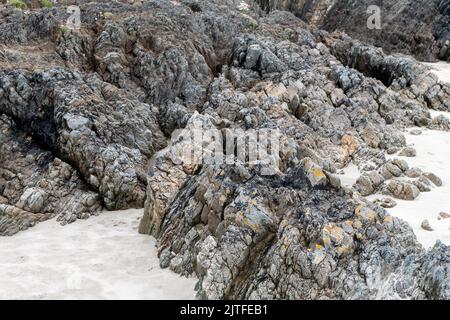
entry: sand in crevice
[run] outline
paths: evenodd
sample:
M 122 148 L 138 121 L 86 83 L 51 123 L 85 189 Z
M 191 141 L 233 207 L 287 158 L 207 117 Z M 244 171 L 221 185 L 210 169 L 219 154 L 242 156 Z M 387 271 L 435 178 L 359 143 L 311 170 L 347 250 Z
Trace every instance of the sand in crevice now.
M 437 75 L 440 81 L 443 82 L 450 83 L 450 63 L 441 61 L 440 62 L 432 63 L 423 63 L 426 65 L 430 67 L 433 73 Z

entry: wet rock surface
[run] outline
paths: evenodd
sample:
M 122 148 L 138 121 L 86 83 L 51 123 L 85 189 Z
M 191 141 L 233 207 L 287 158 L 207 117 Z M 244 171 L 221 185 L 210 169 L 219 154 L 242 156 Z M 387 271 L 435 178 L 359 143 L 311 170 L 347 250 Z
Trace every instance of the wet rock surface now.
M 68 17 L 64 6 L 28 12 L 6 9 L 0 17 L 0 108 L 2 112 L 0 233 L 8 236 L 42 220 L 57 216 L 64 223 L 87 217 L 101 208 L 120 209 L 145 206 L 139 232 L 156 236 L 161 265 L 184 275 L 195 274 L 199 278 L 197 298 L 306 299 L 370 299 L 374 298 L 449 299 L 449 249 L 441 243 L 425 252 L 406 223 L 387 214 L 385 210 L 361 197 L 377 190 L 387 190 L 391 196 L 413 199 L 429 185 L 442 183 L 436 174 L 413 171 L 404 160 L 388 160 L 385 154 L 401 152 L 408 148 L 403 132 L 408 126 L 434 127 L 429 108 L 448 111 L 450 88 L 412 58 L 386 55 L 380 50 L 338 33 L 331 34 L 308 26 L 292 13 L 277 11 L 266 14 L 254 3 L 242 8 L 241 0 L 171 1 L 158 0 L 133 4 L 105 1 L 81 1 L 82 29 L 69 31 L 59 26 Z M 212 134 L 219 141 L 226 141 L 228 131 L 275 130 L 279 137 L 279 152 L 273 155 L 276 166 L 234 158 L 233 164 L 197 160 L 205 145 L 194 143 L 191 162 L 180 161 L 180 155 L 191 147 L 188 135 L 195 130 Z M 365 171 L 354 188 L 342 188 L 337 172 L 351 162 Z M 207 159 L 225 159 L 224 149 L 216 148 Z

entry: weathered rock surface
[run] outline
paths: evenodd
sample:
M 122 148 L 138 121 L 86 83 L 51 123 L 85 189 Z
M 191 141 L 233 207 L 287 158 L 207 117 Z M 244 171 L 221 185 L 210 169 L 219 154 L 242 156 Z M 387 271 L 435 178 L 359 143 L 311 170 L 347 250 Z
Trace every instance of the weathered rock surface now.
M 376 204 L 384 208 L 392 208 L 396 206 L 397 204 L 393 199 L 386 197 L 385 198 L 377 199 L 373 201 Z
M 429 221 L 428 220 L 424 220 L 421 224 L 421 228 L 427 231 L 433 231 L 433 228 L 431 226 Z
M 450 61 L 450 1 L 446 0 L 357 0 L 285 0 L 281 1 L 269 0 L 255 0 L 267 11 L 278 9 L 291 11 L 306 22 L 329 31 L 342 31 L 357 39 L 384 49 L 388 53 L 400 53 L 412 55 L 421 60 L 433 61 L 437 59 Z M 371 6 L 377 6 L 380 10 L 380 28 L 368 28 L 368 20 L 375 12 L 370 10 Z
M 198 297 L 204 299 L 235 299 L 240 298 L 263 299 L 357 299 L 398 297 L 405 298 L 448 298 L 445 282 L 424 275 L 448 269 L 448 249 L 440 243 L 425 255 L 418 245 L 410 228 L 403 222 L 386 214 L 384 210 L 350 197 L 343 189 L 334 187 L 328 179 L 318 186 L 303 166 L 290 169 L 283 175 L 261 176 L 242 165 L 234 166 L 203 166 L 200 172 L 187 178 L 181 164 L 175 167 L 176 172 L 183 172 L 184 179 L 168 182 L 163 190 L 171 190 L 172 203 L 165 202 L 163 210 L 155 210 L 153 199 L 149 197 L 142 228 L 152 224 L 151 232 L 159 238 L 161 265 L 183 274 L 195 273 L 200 279 Z M 161 168 L 171 163 L 168 151 L 159 158 Z M 148 177 L 150 185 L 160 186 L 159 182 L 155 182 L 154 175 L 166 174 L 158 169 Z M 448 279 L 448 273 L 444 272 L 443 278 Z
M 373 298 L 450 299 L 450 249 L 440 243 L 426 252 L 417 242 L 411 228 L 376 205 L 366 202 L 355 190 L 343 188 L 335 172 L 352 162 L 366 170 L 368 182 L 375 190 L 394 177 L 405 177 L 410 167 L 403 160 L 387 161 L 385 154 L 407 148 L 402 129 L 414 125 L 433 127 L 429 109 L 448 110 L 449 90 L 414 59 L 389 55 L 339 33 L 333 34 L 311 28 L 291 13 L 277 11 L 266 15 L 254 4 L 244 8 L 241 1 L 225 0 L 174 1 L 156 0 L 134 5 L 111 1 L 81 2 L 82 29 L 66 30 L 59 26 L 67 17 L 64 6 L 27 13 L 10 9 L 2 11 L 0 33 L 0 111 L 4 120 L 2 175 L 0 218 L 6 217 L 7 235 L 57 214 L 66 222 L 85 217 L 102 206 L 115 209 L 146 206 L 139 232 L 157 236 L 161 265 L 183 274 L 195 274 L 199 277 L 198 298 L 368 299 Z M 190 163 L 182 157 L 191 146 L 188 136 L 192 131 L 208 132 L 221 141 L 227 141 L 227 133 L 262 130 L 277 131 L 279 152 L 272 156 L 276 167 L 239 157 L 231 164 L 210 161 L 225 157 L 222 147 L 205 153 L 207 161 L 201 162 L 197 152 L 206 150 L 203 144 L 195 144 Z M 410 191 L 398 193 L 413 197 L 418 187 L 411 183 Z M 22 159 L 14 172 L 12 159 Z
M 0 119 L 0 188 L 1 192 L 0 225 L 0 235 L 10 235 L 34 225 L 36 223 L 57 216 L 59 221 L 64 224 L 72 222 L 79 218 L 86 218 L 93 214 L 97 214 L 101 207 L 101 202 L 97 193 L 91 191 L 73 167 L 57 158 L 50 152 L 43 150 L 28 136 L 22 132 L 10 121 L 3 115 Z
M 363 196 L 368 196 L 378 192 L 395 197 L 395 198 L 405 200 L 413 200 L 417 198 L 421 192 L 427 192 L 431 191 L 433 187 L 438 187 L 443 185 L 441 179 L 432 173 L 425 173 L 416 168 L 410 168 L 406 161 L 398 158 L 384 162 L 375 170 L 370 166 L 356 181 L 353 187 L 357 191 Z

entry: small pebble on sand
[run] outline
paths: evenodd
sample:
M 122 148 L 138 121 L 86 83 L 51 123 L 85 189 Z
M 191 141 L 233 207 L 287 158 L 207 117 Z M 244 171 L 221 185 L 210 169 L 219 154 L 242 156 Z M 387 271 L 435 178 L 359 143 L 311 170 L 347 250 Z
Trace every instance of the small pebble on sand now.
M 427 219 L 423 221 L 421 225 L 421 228 L 427 231 L 433 231 L 433 230 L 428 220 Z
M 449 214 L 445 212 L 440 212 L 439 214 L 439 218 L 443 219 L 447 219 L 450 218 L 450 214 Z

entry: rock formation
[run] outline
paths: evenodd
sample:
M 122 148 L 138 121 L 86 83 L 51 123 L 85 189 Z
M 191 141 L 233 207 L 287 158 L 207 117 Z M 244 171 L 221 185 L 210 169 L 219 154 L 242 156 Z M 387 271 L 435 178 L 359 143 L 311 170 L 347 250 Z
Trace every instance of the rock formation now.
M 401 53 L 412 55 L 421 60 L 432 61 L 438 59 L 450 61 L 450 0 L 361 0 L 286 0 L 282 1 L 272 0 L 255 0 L 267 11 L 276 10 L 288 10 L 305 21 L 329 31 L 343 31 L 355 38 L 376 46 L 381 47 L 388 53 Z M 380 7 L 380 28 L 369 29 L 366 22 L 373 13 L 369 8 L 374 5 Z
M 405 151 L 407 147 L 402 130 L 411 125 L 449 130 L 450 124 L 445 118 L 432 119 L 429 109 L 446 110 L 450 109 L 450 85 L 442 83 L 413 58 L 389 54 L 340 33 L 330 33 L 309 26 L 291 13 L 279 11 L 264 13 L 257 4 L 231 0 L 155 0 L 138 2 L 80 1 L 82 28 L 73 31 L 64 25 L 68 15 L 64 5 L 27 12 L 4 6 L 0 16 L 0 109 L 1 117 L 0 188 L 0 234 L 10 235 L 56 215 L 64 224 L 91 215 L 103 207 L 111 210 L 145 206 L 140 232 L 157 237 L 161 265 L 182 274 L 195 274 L 199 277 L 198 298 L 365 299 L 381 298 L 450 299 L 450 250 L 440 242 L 427 252 L 420 246 L 409 226 L 361 196 L 385 185 L 392 195 L 411 199 L 429 183 L 437 183 L 437 175 L 412 171 L 406 163 L 387 161 L 385 154 Z M 199 160 L 197 150 L 204 152 L 204 145 L 195 143 L 192 162 L 180 161 L 179 155 L 190 148 L 189 135 L 194 131 L 210 133 L 220 141 L 227 141 L 228 133 L 267 130 L 279 134 L 279 152 L 273 154 L 276 168 L 237 157 L 232 149 L 233 163 Z M 338 171 L 350 163 L 358 165 L 364 173 L 354 188 L 341 187 Z M 398 187 L 393 177 L 409 176 L 412 182 Z M 225 150 L 217 148 L 208 157 L 225 160 Z M 252 142 L 245 140 L 246 150 L 250 150 Z

